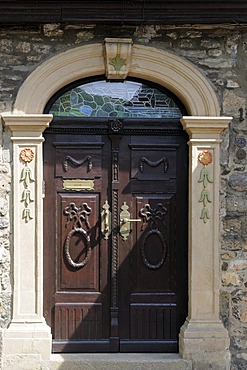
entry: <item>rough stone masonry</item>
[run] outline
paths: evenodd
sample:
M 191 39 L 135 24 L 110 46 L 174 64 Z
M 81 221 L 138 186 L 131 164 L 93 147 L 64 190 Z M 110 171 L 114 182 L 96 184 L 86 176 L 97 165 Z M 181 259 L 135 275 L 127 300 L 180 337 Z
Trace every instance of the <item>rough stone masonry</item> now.
M 34 26 L 0 26 L 0 112 L 10 111 L 18 90 L 25 79 L 39 64 L 57 53 L 79 45 L 91 42 L 100 42 L 106 37 L 123 37 L 132 38 L 135 43 L 148 44 L 176 54 L 190 61 L 203 73 L 212 84 L 218 96 L 222 111 L 222 115 L 234 117 L 228 131 L 224 133 L 221 148 L 221 208 L 220 212 L 221 228 L 221 280 L 222 284 L 220 301 L 221 309 L 221 317 L 225 326 L 229 331 L 231 340 L 232 370 L 243 370 L 247 368 L 247 196 L 247 117 L 246 113 L 247 77 L 247 29 L 243 26 L 234 25 L 210 26 L 199 25 L 167 26 L 121 26 L 112 28 L 101 26 L 79 24 L 75 25 L 46 24 Z M 10 199 L 11 180 L 10 175 L 11 157 L 10 132 L 2 127 L 0 141 L 0 305 L 0 325 L 2 329 L 8 325 L 11 313 L 11 235 L 10 222 L 12 205 Z

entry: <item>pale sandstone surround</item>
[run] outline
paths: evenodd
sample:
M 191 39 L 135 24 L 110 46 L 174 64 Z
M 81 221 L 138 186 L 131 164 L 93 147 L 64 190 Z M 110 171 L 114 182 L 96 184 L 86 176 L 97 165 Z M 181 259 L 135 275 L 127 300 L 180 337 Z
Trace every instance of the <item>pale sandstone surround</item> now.
M 157 48 L 133 44 L 132 51 L 132 59 L 129 71 L 129 76 L 138 78 L 142 78 L 159 84 L 170 90 L 181 99 L 190 115 L 197 116 L 220 116 L 220 111 L 219 104 L 215 93 L 212 87 L 208 81 L 194 65 L 182 58 L 176 55 Z M 87 77 L 101 75 L 105 74 L 105 66 L 103 50 L 103 44 L 97 42 L 96 44 L 86 45 L 63 52 L 49 59 L 36 68 L 27 78 L 19 89 L 14 106 L 14 113 L 19 114 L 27 114 L 42 113 L 48 100 L 61 88 L 74 81 Z
M 225 370 L 230 368 L 229 335 L 219 318 L 219 291 L 220 287 L 219 244 L 219 188 L 220 170 L 219 159 L 220 135 L 222 131 L 228 127 L 231 117 L 183 117 L 181 121 L 190 138 L 189 145 L 189 271 L 189 294 L 188 317 L 180 332 L 179 351 L 183 358 L 192 359 L 195 369 L 201 370 L 210 368 L 216 370 Z M 202 165 L 198 160 L 198 155 L 207 149 L 212 155 L 212 163 L 208 165 L 209 176 L 214 182 L 207 184 L 211 202 L 208 203 L 209 219 L 204 223 L 201 218 L 202 204 L 199 200 L 202 186 L 199 182 Z
M 189 299 L 189 314 L 188 319 L 181 331 L 180 352 L 185 358 L 192 358 L 196 368 L 201 370 L 211 362 L 211 365 L 229 366 L 228 334 L 219 319 L 218 294 L 220 290 L 218 248 L 219 232 L 218 228 L 219 157 L 220 132 L 229 125 L 230 117 L 220 117 L 218 100 L 214 91 L 204 76 L 190 63 L 179 57 L 158 49 L 134 44 L 129 76 L 142 78 L 159 83 L 172 91 L 182 100 L 191 116 L 183 118 L 182 122 L 190 137 L 190 166 L 189 241 Z M 104 74 L 103 44 L 93 44 L 79 47 L 60 54 L 44 62 L 27 78 L 18 92 L 14 108 L 14 114 L 3 114 L 3 119 L 13 132 L 13 168 L 14 190 L 13 197 L 14 211 L 14 303 L 12 320 L 9 328 L 5 331 L 3 348 L 4 370 L 11 369 L 18 365 L 20 360 L 29 361 L 30 369 L 35 369 L 41 358 L 49 360 L 51 341 L 50 330 L 45 323 L 42 314 L 43 293 L 42 288 L 43 275 L 42 266 L 43 257 L 42 250 L 42 156 L 41 151 L 43 138 L 42 133 L 52 117 L 42 114 L 47 101 L 55 92 L 68 83 L 84 77 Z M 35 227 L 30 227 L 31 222 L 24 226 L 20 214 L 20 204 L 21 194 L 19 180 L 20 174 L 19 151 L 25 147 L 31 147 L 35 152 L 36 159 L 35 206 L 35 217 L 32 221 Z M 197 160 L 198 152 L 205 149 L 212 151 L 214 156 L 213 171 L 214 184 L 210 188 L 213 200 L 209 207 L 211 218 L 205 225 L 200 218 L 201 208 L 199 201 L 201 186 L 198 182 L 200 169 Z M 19 283 L 19 274 L 22 268 L 27 265 L 26 261 L 30 262 L 30 268 L 25 275 L 21 275 L 24 286 Z M 22 291 L 28 291 L 30 295 L 30 306 L 26 305 L 21 296 Z M 20 249 L 29 236 L 27 243 Z M 214 367 L 218 370 L 222 367 Z
M 14 208 L 13 215 L 13 298 L 12 319 L 9 327 L 4 331 L 3 338 L 3 369 L 9 370 L 17 367 L 21 369 L 22 365 L 29 362 L 32 370 L 43 359 L 49 359 L 51 351 L 51 337 L 50 328 L 47 326 L 43 317 L 43 214 L 42 191 L 43 168 L 42 157 L 42 144 L 43 140 L 42 133 L 49 124 L 53 115 L 44 115 L 42 114 L 17 116 L 9 114 L 2 114 L 2 119 L 5 125 L 12 131 L 13 153 L 13 183 L 12 187 Z M 33 202 L 29 204 L 31 212 L 32 218 L 28 223 L 22 218 L 23 204 L 22 199 L 23 185 L 20 181 L 23 164 L 20 160 L 20 151 L 25 148 L 30 148 L 34 153 L 34 159 L 29 165 L 34 180 L 30 185 L 31 194 Z

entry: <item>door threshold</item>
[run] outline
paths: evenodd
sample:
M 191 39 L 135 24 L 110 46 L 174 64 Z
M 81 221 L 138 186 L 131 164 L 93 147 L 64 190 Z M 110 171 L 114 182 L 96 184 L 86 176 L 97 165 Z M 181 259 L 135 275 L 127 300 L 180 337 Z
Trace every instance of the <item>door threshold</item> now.
M 125 370 L 150 370 L 148 369 L 162 370 L 166 369 L 173 370 L 192 370 L 192 366 L 191 361 L 183 359 L 179 354 L 171 353 L 106 353 L 84 354 L 75 353 L 71 354 L 52 354 L 50 361 L 43 361 L 42 366 L 42 370 L 67 370 L 71 369 L 82 370 L 95 370 L 100 368 L 102 370 Z

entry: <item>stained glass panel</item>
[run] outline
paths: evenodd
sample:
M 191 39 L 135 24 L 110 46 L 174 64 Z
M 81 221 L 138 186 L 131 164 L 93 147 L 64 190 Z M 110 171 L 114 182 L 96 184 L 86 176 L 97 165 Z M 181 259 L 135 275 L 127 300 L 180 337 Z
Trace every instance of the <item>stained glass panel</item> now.
M 49 112 L 56 116 L 92 117 L 106 117 L 139 118 L 179 118 L 182 116 L 181 111 L 178 106 L 171 97 L 160 91 L 156 88 L 137 82 L 130 81 L 118 82 L 98 81 L 78 86 L 62 94 L 52 105 Z

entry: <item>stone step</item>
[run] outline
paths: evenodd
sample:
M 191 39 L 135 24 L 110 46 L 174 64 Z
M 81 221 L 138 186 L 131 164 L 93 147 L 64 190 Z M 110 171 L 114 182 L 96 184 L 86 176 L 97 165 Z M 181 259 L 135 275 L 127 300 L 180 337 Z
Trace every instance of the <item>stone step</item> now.
M 192 365 L 190 361 L 182 359 L 178 354 L 144 353 L 139 354 L 135 353 L 131 354 L 119 353 L 115 354 L 53 354 L 50 361 L 43 361 L 42 366 L 42 370 L 192 370 Z

